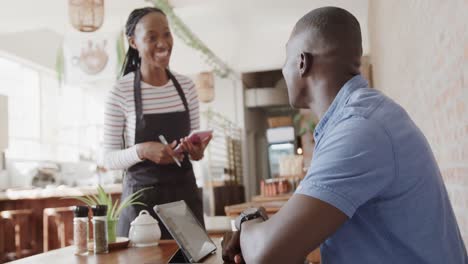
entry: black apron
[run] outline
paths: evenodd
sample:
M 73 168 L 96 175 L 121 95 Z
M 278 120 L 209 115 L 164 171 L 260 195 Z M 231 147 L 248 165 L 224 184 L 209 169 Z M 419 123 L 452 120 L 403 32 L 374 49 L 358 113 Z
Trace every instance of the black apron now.
M 155 213 L 153 209 L 155 205 L 184 200 L 193 212 L 198 220 L 204 227 L 202 198 L 201 194 L 198 190 L 191 162 L 189 160 L 186 154 L 179 168 L 177 164 L 160 165 L 148 160 L 143 161 L 132 166 L 127 171 L 123 183 L 123 190 L 120 202 L 133 193 L 147 187 L 153 188 L 143 191 L 142 197 L 138 200 L 147 206 L 136 205 L 128 207 L 121 212 L 117 228 L 117 232 L 118 236 L 128 237 L 130 224 L 138 215 L 141 210 L 145 209 L 158 221 L 161 229 L 162 239 L 172 239 L 170 234 Z M 166 70 L 168 77 L 173 83 L 183 103 L 185 111 L 181 112 L 174 112 L 158 114 L 150 114 L 144 115 L 141 97 L 141 72 L 135 70 L 134 85 L 135 108 L 136 114 L 135 144 L 151 141 L 155 141 L 160 142 L 159 135 L 163 135 L 169 143 L 184 137 L 190 133 L 190 118 L 188 104 L 184 93 L 179 83 L 169 70 Z

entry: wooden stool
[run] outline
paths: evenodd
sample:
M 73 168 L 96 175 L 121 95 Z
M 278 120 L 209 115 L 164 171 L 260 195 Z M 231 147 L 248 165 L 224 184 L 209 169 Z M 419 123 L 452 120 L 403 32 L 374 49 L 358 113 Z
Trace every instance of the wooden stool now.
M 35 228 L 37 227 L 33 224 L 33 211 L 28 209 L 21 210 L 9 210 L 0 212 L 0 234 L 6 238 L 5 227 L 12 224 L 14 232 L 14 242 L 15 252 L 5 252 L 5 239 L 0 240 L 0 252 L 4 252 L 3 257 L 2 255 L 0 261 L 9 261 L 33 255 L 37 253 L 36 246 L 36 241 L 35 236 L 36 232 Z M 25 247 L 29 244 L 28 248 Z
M 72 244 L 73 242 L 73 217 L 74 205 L 69 207 L 47 208 L 43 209 L 43 251 L 46 252 L 53 249 L 58 248 L 62 248 Z M 55 237 L 49 235 L 49 229 L 50 225 L 49 218 L 53 216 L 53 222 L 55 225 L 55 233 L 58 235 Z M 51 246 L 57 243 L 59 247 L 55 246 Z

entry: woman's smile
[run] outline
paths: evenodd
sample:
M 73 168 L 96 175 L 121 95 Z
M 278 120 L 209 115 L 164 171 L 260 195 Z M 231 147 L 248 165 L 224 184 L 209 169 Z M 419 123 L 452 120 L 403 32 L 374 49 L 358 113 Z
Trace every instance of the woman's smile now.
M 168 61 L 170 59 L 171 51 L 170 49 L 164 49 L 166 50 L 162 50 L 155 52 L 155 59 L 158 61 Z

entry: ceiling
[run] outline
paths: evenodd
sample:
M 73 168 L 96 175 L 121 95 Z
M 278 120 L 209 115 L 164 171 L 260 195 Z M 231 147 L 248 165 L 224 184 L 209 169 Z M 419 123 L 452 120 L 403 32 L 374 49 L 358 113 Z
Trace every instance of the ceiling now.
M 362 27 L 364 52 L 368 53 L 368 35 L 367 30 L 368 0 L 202 0 L 170 0 L 180 18 L 220 57 L 237 71 L 254 71 L 278 68 L 282 65 L 284 58 L 284 46 L 291 30 L 297 20 L 307 12 L 317 7 L 330 5 L 343 7 L 355 15 L 360 22 Z M 0 50 L 25 58 L 49 68 L 55 64 L 56 47 L 60 45 L 62 37 L 74 31 L 68 21 L 68 0 L 24 0 L 4 2 L 0 11 Z M 105 0 L 105 16 L 104 25 L 98 32 L 118 32 L 122 28 L 129 13 L 135 8 L 151 5 L 149 1 L 137 0 Z M 176 39 L 172 60 L 172 67 L 185 74 L 195 73 L 208 68 L 194 51 Z M 31 43 L 37 48 L 31 50 Z M 41 56 L 33 54 L 42 52 Z

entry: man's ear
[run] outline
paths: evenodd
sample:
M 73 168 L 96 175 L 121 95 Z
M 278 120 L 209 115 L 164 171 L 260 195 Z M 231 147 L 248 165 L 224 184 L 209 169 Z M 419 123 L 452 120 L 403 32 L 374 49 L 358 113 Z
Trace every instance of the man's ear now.
M 128 36 L 128 42 L 131 48 L 132 47 L 133 49 L 137 49 L 135 42 L 135 40 L 134 36 L 130 36 L 129 38 Z
M 313 55 L 307 52 L 303 52 L 300 54 L 299 69 L 299 70 L 301 78 L 305 77 L 308 73 L 311 67 L 313 57 L 311 56 Z

